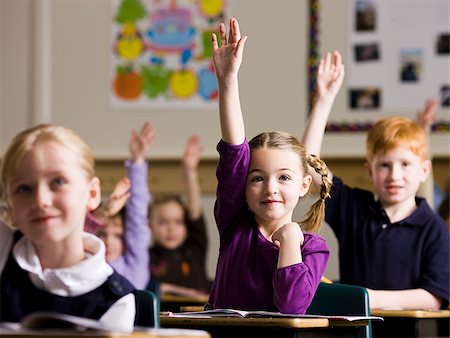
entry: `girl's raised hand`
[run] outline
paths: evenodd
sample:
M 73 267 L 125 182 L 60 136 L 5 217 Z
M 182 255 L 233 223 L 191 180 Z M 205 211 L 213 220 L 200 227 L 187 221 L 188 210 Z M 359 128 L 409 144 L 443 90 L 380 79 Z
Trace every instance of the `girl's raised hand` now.
M 328 52 L 325 58 L 320 60 L 317 73 L 317 83 L 318 99 L 327 100 L 334 100 L 342 84 L 345 73 L 341 55 L 337 50 L 332 53 Z
M 133 130 L 132 133 L 129 144 L 129 149 L 131 156 L 132 161 L 136 163 L 142 163 L 145 158 L 145 154 L 149 147 L 153 142 L 155 138 L 155 128 L 151 123 L 147 121 L 141 129 L 139 133 Z
M 247 36 L 241 36 L 238 22 L 235 18 L 231 18 L 230 23 L 229 36 L 227 37 L 225 25 L 222 22 L 219 27 L 220 41 L 220 46 L 219 48 L 217 36 L 214 32 L 212 35 L 213 61 L 217 77 L 220 78 L 230 75 L 237 74 L 242 61 L 242 57 L 245 43 Z
M 188 170 L 195 170 L 198 166 L 201 157 L 202 147 L 200 144 L 200 139 L 198 135 L 193 135 L 187 141 L 182 161 L 183 161 L 183 166 Z
M 124 207 L 126 202 L 131 195 L 130 191 L 131 183 L 129 178 L 125 177 L 116 183 L 116 184 L 112 192 L 99 208 L 94 211 L 93 214 L 97 219 L 104 221 L 108 218 L 114 216 Z

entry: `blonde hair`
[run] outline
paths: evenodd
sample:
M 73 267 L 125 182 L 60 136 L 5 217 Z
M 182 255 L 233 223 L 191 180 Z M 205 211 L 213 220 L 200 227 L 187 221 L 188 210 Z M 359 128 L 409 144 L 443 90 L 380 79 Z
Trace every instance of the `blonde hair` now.
M 303 144 L 294 136 L 285 132 L 273 131 L 271 132 L 264 132 L 254 137 L 249 143 L 250 149 L 253 150 L 264 148 L 284 150 L 292 151 L 298 155 L 300 160 L 300 166 L 304 174 L 308 174 L 308 165 L 312 167 L 315 171 L 321 175 L 323 184 L 322 184 L 320 192 L 320 199 L 315 202 L 311 207 L 307 215 L 306 219 L 301 222 L 303 231 L 317 232 L 320 228 L 322 224 L 325 212 L 325 199 L 329 197 L 332 183 L 328 176 L 329 172 L 325 162 L 318 157 L 318 156 L 306 154 L 306 150 Z
M 417 123 L 405 117 L 395 116 L 391 116 L 380 120 L 369 130 L 366 143 L 367 160 L 370 164 L 376 154 L 380 152 L 384 154 L 400 146 L 405 146 L 418 156 L 423 160 L 428 159 L 428 148 L 427 137 L 422 127 Z
M 81 138 L 81 137 L 72 130 L 64 127 L 48 124 L 41 124 L 25 130 L 16 135 L 12 140 L 1 160 L 0 167 L 0 195 L 2 200 L 7 201 L 7 182 L 16 170 L 20 162 L 29 151 L 38 145 L 52 143 L 58 144 L 66 148 L 74 153 L 78 159 L 81 167 L 85 173 L 88 179 L 92 179 L 95 175 L 94 164 L 94 157 L 89 147 Z

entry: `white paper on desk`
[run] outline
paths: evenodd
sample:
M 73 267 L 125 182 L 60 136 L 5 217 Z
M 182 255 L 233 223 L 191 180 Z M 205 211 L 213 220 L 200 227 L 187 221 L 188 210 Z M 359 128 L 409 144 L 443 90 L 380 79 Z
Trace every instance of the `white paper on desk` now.
M 19 330 L 42 330 L 53 329 L 82 332 L 81 331 L 93 330 L 103 332 L 129 332 L 124 330 L 123 328 L 101 322 L 97 320 L 54 312 L 35 312 L 28 315 L 18 324 Z

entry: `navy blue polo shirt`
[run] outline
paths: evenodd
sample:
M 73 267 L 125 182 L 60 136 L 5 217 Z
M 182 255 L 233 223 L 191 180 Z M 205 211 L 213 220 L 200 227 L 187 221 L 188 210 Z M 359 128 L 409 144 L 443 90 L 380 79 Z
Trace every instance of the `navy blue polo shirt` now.
M 449 299 L 449 235 L 448 226 L 441 217 L 430 208 L 425 199 L 421 198 L 416 198 L 417 209 L 405 219 L 392 224 L 379 202 L 375 200 L 372 192 L 346 186 L 339 178 L 334 177 L 331 198 L 327 199 L 325 220 L 332 228 L 339 242 L 340 282 L 354 284 L 374 289 L 387 290 L 396 290 L 422 288 L 443 299 L 443 306 L 447 306 Z

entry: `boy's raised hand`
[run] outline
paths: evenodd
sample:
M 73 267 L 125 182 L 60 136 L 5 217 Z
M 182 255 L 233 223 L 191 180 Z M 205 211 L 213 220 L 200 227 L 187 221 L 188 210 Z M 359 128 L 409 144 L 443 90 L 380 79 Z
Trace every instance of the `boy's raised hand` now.
M 242 61 L 242 57 L 245 43 L 247 36 L 241 36 L 238 21 L 234 18 L 230 18 L 230 24 L 229 35 L 227 38 L 226 29 L 224 23 L 221 23 L 219 27 L 220 40 L 220 48 L 218 45 L 218 39 L 215 33 L 212 34 L 213 60 L 216 73 L 218 78 L 233 74 L 237 74 Z
M 427 100 L 426 101 L 423 110 L 417 112 L 416 120 L 418 124 L 422 127 L 427 134 L 431 133 L 431 127 L 435 121 L 436 117 L 435 115 L 435 111 L 439 103 L 437 98 L 431 98 Z
M 186 144 L 185 150 L 183 156 L 183 160 L 182 158 L 184 168 L 188 170 L 195 170 L 198 166 L 201 157 L 202 147 L 200 143 L 200 139 L 198 135 L 192 135 L 188 140 Z
M 343 82 L 344 76 L 345 75 L 344 66 L 342 63 L 342 56 L 337 50 L 332 53 L 328 52 L 325 58 L 320 60 L 317 73 L 317 82 L 318 100 L 333 101 L 337 94 Z
M 137 164 L 144 162 L 145 158 L 145 154 L 149 147 L 153 142 L 155 138 L 155 129 L 153 125 L 148 121 L 147 121 L 141 129 L 139 133 L 133 130 L 132 133 L 129 144 L 129 149 L 132 161 Z

